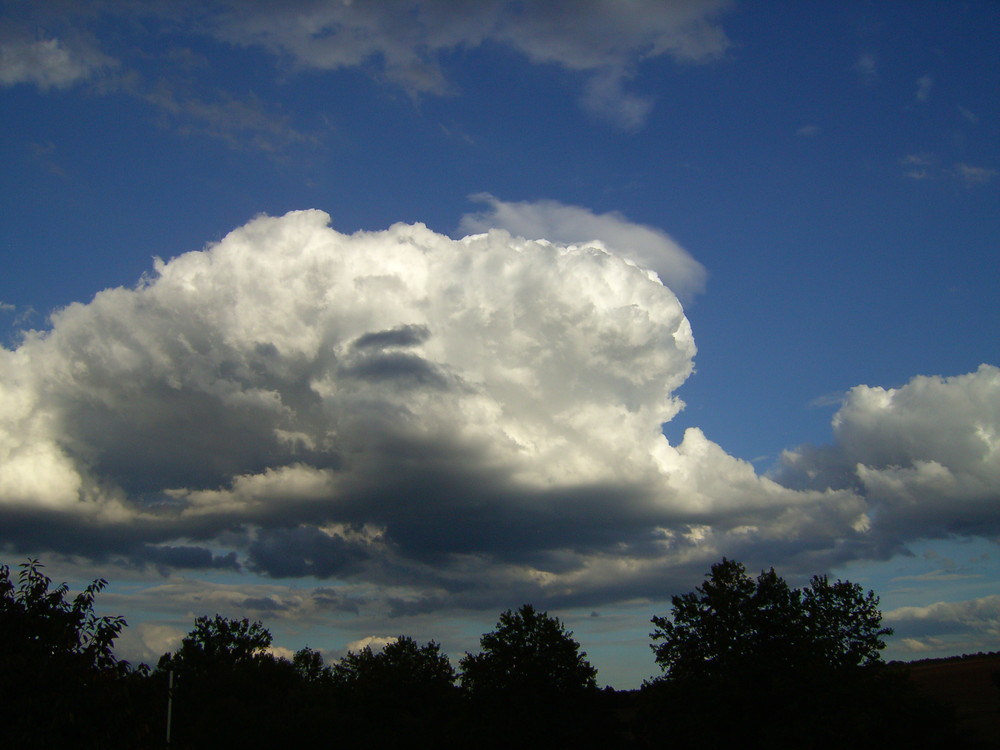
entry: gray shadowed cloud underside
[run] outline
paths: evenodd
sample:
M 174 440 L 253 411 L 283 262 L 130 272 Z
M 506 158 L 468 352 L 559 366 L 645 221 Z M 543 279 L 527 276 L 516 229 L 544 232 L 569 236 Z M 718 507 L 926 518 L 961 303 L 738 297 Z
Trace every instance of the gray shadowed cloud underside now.
M 838 416 L 835 446 L 788 453 L 779 485 L 691 428 L 675 447 L 660 430 L 683 406 L 672 394 L 691 373 L 695 341 L 677 296 L 635 258 L 623 259 L 612 242 L 570 244 L 522 239 L 501 229 L 452 240 L 417 224 L 346 235 L 334 231 L 321 211 L 257 218 L 213 246 L 163 262 L 134 289 L 112 289 L 55 313 L 49 331 L 29 332 L 17 348 L 0 352 L 0 516 L 5 543 L 172 568 L 246 568 L 278 577 L 336 578 L 379 587 L 397 612 L 456 605 L 491 607 L 513 596 L 543 602 L 592 604 L 660 593 L 667 579 L 694 574 L 723 550 L 737 556 L 836 561 L 883 552 L 924 534 L 947 503 L 967 503 L 966 523 L 994 529 L 996 470 L 998 370 L 988 367 L 953 380 L 919 379 L 896 391 L 855 388 Z M 970 406 L 942 413 L 953 442 L 927 442 L 927 455 L 905 449 L 904 428 L 952 402 Z M 904 504 L 920 483 L 935 490 Z M 948 452 L 955 440 L 967 440 L 969 450 Z

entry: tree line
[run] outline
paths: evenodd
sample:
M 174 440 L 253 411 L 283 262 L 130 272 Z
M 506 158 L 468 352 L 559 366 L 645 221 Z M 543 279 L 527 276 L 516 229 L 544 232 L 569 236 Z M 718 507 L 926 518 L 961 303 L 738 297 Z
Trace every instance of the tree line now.
M 886 665 L 879 655 L 891 630 L 883 626 L 877 596 L 854 583 L 817 576 L 803 589 L 793 589 L 772 569 L 752 578 L 741 563 L 723 558 L 693 592 L 673 597 L 670 615 L 652 617 L 651 649 L 662 674 L 632 692 L 597 688 L 597 671 L 561 620 L 528 604 L 502 613 L 494 630 L 481 636 L 479 652 L 464 654 L 456 669 L 436 641 L 421 644 L 404 634 L 378 650 L 368 646 L 327 664 L 320 652 L 305 646 L 289 660 L 271 654 L 272 636 L 262 622 L 201 615 L 176 651 L 164 654 L 153 668 L 116 659 L 112 645 L 127 624 L 121 616 L 96 616 L 94 598 L 108 583 L 101 578 L 72 598 L 65 583 L 54 587 L 37 560 L 23 562 L 17 575 L 0 565 L 0 727 L 6 748 L 132 748 L 323 747 L 392 748 L 427 742 L 437 747 L 728 748 L 963 747 L 949 712 L 920 695 L 899 665 Z

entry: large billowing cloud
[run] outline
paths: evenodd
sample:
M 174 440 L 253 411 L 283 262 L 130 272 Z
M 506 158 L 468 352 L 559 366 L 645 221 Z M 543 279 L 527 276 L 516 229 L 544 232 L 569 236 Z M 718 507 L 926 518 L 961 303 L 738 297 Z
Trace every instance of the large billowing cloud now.
M 865 504 L 852 490 L 793 491 L 766 479 L 692 428 L 679 446 L 670 445 L 659 428 L 683 406 L 671 393 L 690 375 L 695 348 L 687 320 L 675 295 L 651 273 L 597 245 L 528 241 L 500 229 L 454 241 L 416 224 L 347 236 L 330 229 L 326 213 L 307 211 L 256 219 L 208 249 L 163 262 L 134 289 L 111 289 L 55 313 L 50 331 L 27 333 L 19 348 L 0 351 L 0 525 L 5 543 L 21 550 L 54 550 L 160 568 L 243 568 L 281 577 L 315 576 L 365 584 L 400 612 L 458 604 L 489 607 L 512 599 L 559 602 L 615 600 L 662 591 L 667 578 L 697 575 L 720 554 L 838 555 L 864 540 Z

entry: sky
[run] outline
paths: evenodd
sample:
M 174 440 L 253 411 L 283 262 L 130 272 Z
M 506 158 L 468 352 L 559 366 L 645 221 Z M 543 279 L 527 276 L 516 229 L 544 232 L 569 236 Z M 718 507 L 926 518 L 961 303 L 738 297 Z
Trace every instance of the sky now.
M 804 585 L 814 573 L 849 579 L 877 591 L 891 636 L 886 658 L 912 659 L 1000 649 L 1000 263 L 1000 6 L 992 2 L 737 2 L 686 0 L 285 2 L 284 1 L 0 2 L 0 202 L 0 558 L 10 566 L 37 556 L 56 581 L 110 580 L 98 606 L 129 620 L 118 653 L 154 664 L 204 613 L 263 620 L 283 655 L 309 644 L 330 658 L 400 634 L 439 642 L 456 662 L 506 610 L 528 602 L 561 618 L 599 670 L 599 683 L 627 689 L 658 673 L 649 648 L 650 617 L 670 613 L 670 596 L 692 590 L 724 555 Z

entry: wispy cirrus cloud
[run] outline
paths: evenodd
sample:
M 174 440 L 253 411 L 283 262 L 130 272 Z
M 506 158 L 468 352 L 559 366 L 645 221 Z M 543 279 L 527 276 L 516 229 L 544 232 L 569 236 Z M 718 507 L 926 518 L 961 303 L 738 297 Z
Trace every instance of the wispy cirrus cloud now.
M 935 155 L 926 153 L 913 153 L 900 159 L 899 164 L 904 168 L 904 176 L 910 179 L 918 180 L 937 179 L 941 178 L 958 180 L 968 188 L 972 188 L 990 183 L 999 173 L 995 169 L 958 162 L 949 167 L 943 167 L 939 164 L 939 160 Z
M 952 170 L 952 174 L 960 180 L 968 187 L 972 187 L 989 183 L 997 177 L 998 171 L 994 169 L 962 163 L 956 163 Z
M 862 52 L 858 56 L 854 64 L 853 69 L 858 76 L 860 81 L 864 85 L 872 85 L 877 82 L 879 76 L 877 59 L 874 53 L 868 52 Z
M 917 79 L 917 88 L 915 98 L 918 103 L 926 103 L 930 98 L 931 91 L 935 82 L 932 77 L 928 75 L 924 75 Z
M 444 0 L 398 0 L 376 3 L 316 3 L 309 0 L 295 0 L 279 4 L 222 0 L 211 4 L 188 3 L 108 4 L 103 8 L 109 17 L 142 18 L 143 24 L 157 27 L 176 42 L 171 52 L 177 62 L 188 38 L 209 36 L 226 44 L 263 50 L 285 71 L 332 71 L 360 67 L 415 97 L 456 93 L 443 61 L 449 53 L 490 43 L 505 47 L 539 65 L 554 65 L 582 76 L 580 101 L 585 110 L 626 131 L 641 129 L 654 105 L 650 97 L 628 90 L 628 84 L 643 61 L 665 56 L 686 65 L 720 59 L 730 46 L 719 20 L 733 4 L 728 0 L 636 0 L 625 5 L 605 0 L 566 2 L 493 0 L 458 4 Z M 63 38 L 51 37 L 34 41 L 12 40 L 0 47 L 0 83 L 30 82 L 43 88 L 62 88 L 87 79 L 97 70 L 113 62 L 93 45 L 70 47 Z M 84 8 L 62 8 L 59 13 L 39 8 L 32 12 L 21 28 L 42 28 L 66 25 L 68 14 L 77 26 L 98 28 L 102 17 Z M 222 103 L 188 101 L 187 108 L 218 108 Z M 226 116 L 224 112 L 200 112 L 203 122 Z M 166 101 L 168 112 L 179 103 Z

